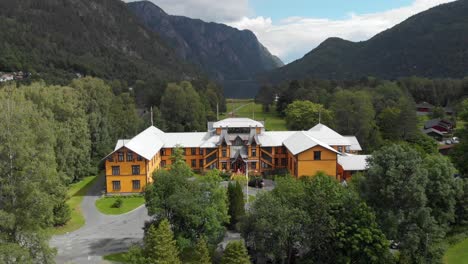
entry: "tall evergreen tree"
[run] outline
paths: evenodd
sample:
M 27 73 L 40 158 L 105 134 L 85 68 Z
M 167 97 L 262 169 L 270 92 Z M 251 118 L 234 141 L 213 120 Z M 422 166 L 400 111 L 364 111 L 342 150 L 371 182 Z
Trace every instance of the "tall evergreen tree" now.
M 206 240 L 204 238 L 200 238 L 197 243 L 195 247 L 193 255 L 192 254 L 190 263 L 197 264 L 211 264 L 211 261 L 209 252 Z
M 242 188 L 239 182 L 237 181 L 234 183 L 229 183 L 228 187 L 228 191 L 229 207 L 228 213 L 230 217 L 230 221 L 229 226 L 230 229 L 236 229 L 236 225 L 241 219 L 245 214 L 244 194 L 243 193 Z
M 233 241 L 228 243 L 225 250 L 224 251 L 223 256 L 221 262 L 223 264 L 251 264 L 247 250 L 243 242 L 241 241 Z
M 145 257 L 148 264 L 180 264 L 181 262 L 179 258 L 179 252 L 174 239 L 174 235 L 170 227 L 169 221 L 166 219 L 162 220 L 157 229 L 152 224 L 145 235 L 144 240 L 144 246 L 143 253 Z

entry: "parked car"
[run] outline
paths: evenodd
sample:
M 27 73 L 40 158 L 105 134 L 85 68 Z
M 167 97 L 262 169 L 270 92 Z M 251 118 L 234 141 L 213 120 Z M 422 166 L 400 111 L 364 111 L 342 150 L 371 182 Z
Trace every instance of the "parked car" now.
M 253 179 L 249 181 L 248 185 L 249 187 L 262 188 L 264 187 L 264 182 L 262 178 L 260 177 L 257 177 L 253 178 Z

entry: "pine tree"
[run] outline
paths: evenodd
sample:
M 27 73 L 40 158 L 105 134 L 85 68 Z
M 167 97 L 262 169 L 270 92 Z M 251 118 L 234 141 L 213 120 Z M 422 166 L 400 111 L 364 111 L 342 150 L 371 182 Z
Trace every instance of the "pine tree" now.
M 167 219 L 164 219 L 159 225 L 157 229 L 152 225 L 151 225 L 146 234 L 144 238 L 144 248 L 143 253 L 146 258 L 148 264 L 180 264 L 179 254 L 178 250 L 174 236 L 169 223 Z
M 249 256 L 245 247 L 244 243 L 241 241 L 231 241 L 233 242 L 229 242 L 224 252 L 221 262 L 223 264 L 250 264 Z
M 191 263 L 196 264 L 211 264 L 211 261 L 207 244 L 205 239 L 204 238 L 200 238 L 195 248 L 195 251 L 192 257 L 192 259 Z
M 241 185 L 237 181 L 235 184 L 231 183 L 229 184 L 228 188 L 229 208 L 228 212 L 230 216 L 230 221 L 229 228 L 234 230 L 236 225 L 245 214 L 244 201 L 244 197 Z

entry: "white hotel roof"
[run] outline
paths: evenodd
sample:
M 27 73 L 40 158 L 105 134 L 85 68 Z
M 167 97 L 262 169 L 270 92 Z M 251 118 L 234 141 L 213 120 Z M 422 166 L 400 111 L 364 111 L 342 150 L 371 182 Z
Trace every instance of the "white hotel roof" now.
M 367 169 L 368 164 L 367 159 L 371 156 L 367 155 L 345 155 L 341 156 L 338 156 L 338 162 L 343 168 L 343 170 L 348 171 L 363 171 Z
M 263 123 L 247 118 L 227 118 L 214 123 L 213 128 L 229 127 L 230 128 L 239 128 L 258 127 L 262 128 L 264 127 Z
M 293 155 L 295 155 L 316 146 L 321 146 L 327 149 L 336 153 L 340 153 L 325 143 L 311 136 L 307 132 L 303 131 L 300 131 L 295 133 L 291 136 L 286 139 L 283 143 Z
M 152 159 L 163 147 L 168 148 L 173 148 L 177 146 L 192 148 L 215 148 L 220 140 L 220 136 L 210 132 L 165 133 L 156 127 L 151 126 L 130 140 L 126 139 L 118 140 L 114 150 L 114 152 L 123 147 L 128 148 L 148 160 Z M 342 136 L 326 126 L 319 124 L 308 131 L 263 131 L 257 135 L 258 140 L 258 144 L 264 147 L 272 147 L 285 146 L 295 155 L 312 147 L 319 145 L 334 152 L 339 153 L 331 147 L 336 145 L 341 146 L 350 146 L 351 150 L 362 150 L 355 136 Z M 229 118 L 214 123 L 214 128 L 219 127 L 263 127 L 263 123 L 246 118 Z
M 327 144 L 335 146 L 344 146 L 351 145 L 348 139 L 347 139 L 333 130 L 326 126 L 322 124 L 317 124 L 317 125 L 310 129 L 308 134 L 313 137 L 319 139 Z

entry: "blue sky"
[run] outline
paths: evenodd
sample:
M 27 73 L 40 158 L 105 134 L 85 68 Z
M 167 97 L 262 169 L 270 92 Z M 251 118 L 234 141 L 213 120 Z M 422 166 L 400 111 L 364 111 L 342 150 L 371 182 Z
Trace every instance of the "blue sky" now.
M 326 18 L 333 19 L 342 19 L 347 17 L 351 12 L 358 13 L 371 13 L 380 12 L 404 6 L 410 5 L 413 1 L 409 0 L 327 0 L 323 1 L 317 0 L 293 0 L 289 1 L 281 0 L 253 0 L 250 3 L 256 15 L 270 17 L 274 20 L 277 20 L 295 16 L 306 17 Z
M 262 44 L 268 48 L 271 53 L 278 56 L 286 63 L 299 59 L 329 37 L 338 37 L 352 41 L 364 41 L 381 32 L 403 21 L 411 16 L 438 5 L 450 2 L 455 0 L 150 0 L 170 14 L 186 16 L 212 22 L 224 23 L 242 30 L 246 29 L 253 31 Z

